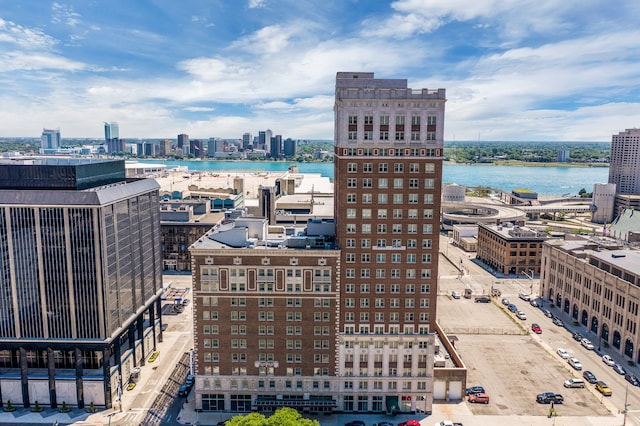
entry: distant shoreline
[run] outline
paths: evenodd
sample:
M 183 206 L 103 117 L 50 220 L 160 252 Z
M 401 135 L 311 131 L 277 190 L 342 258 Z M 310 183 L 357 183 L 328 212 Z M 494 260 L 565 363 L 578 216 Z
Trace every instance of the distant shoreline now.
M 474 166 L 501 166 L 516 167 L 520 166 L 525 167 L 562 167 L 585 168 L 608 168 L 610 163 L 573 163 L 569 162 L 565 163 L 561 162 L 525 162 L 514 160 L 504 160 L 502 161 L 498 161 L 482 163 L 460 163 L 453 161 L 444 161 L 445 164 L 455 166 L 455 165 Z

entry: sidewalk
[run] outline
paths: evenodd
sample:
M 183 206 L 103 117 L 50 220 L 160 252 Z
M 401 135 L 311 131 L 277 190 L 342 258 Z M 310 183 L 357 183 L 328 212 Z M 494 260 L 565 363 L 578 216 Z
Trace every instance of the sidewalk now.
M 423 414 L 401 414 L 394 416 L 382 414 L 338 414 L 315 416 L 304 416 L 309 418 L 318 420 L 322 426 L 341 426 L 350 421 L 358 419 L 363 420 L 367 424 L 372 424 L 383 421 L 388 421 L 395 424 L 411 419 L 419 420 L 422 426 L 432 426 L 442 420 L 451 420 L 462 423 L 466 426 L 510 426 L 517 425 L 540 426 L 618 426 L 622 424 L 623 418 L 622 414 L 596 417 L 586 417 L 578 416 L 564 417 L 560 415 L 552 418 L 544 416 L 520 416 L 516 415 L 500 416 L 475 416 L 464 401 L 456 403 L 434 403 L 432 407 L 433 413 L 427 416 Z M 194 425 L 197 420 L 197 425 L 215 425 L 219 422 L 229 419 L 237 414 L 241 415 L 247 413 L 218 413 L 208 412 L 196 413 L 194 398 L 190 398 L 181 411 L 178 420 L 181 424 Z M 628 426 L 635 424 L 627 419 Z

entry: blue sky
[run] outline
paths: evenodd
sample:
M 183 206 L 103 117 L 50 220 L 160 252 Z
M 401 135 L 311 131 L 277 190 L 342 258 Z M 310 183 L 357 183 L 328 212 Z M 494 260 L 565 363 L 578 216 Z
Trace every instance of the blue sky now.
M 0 137 L 39 136 L 43 127 L 61 129 L 62 137 L 103 137 L 102 121 L 118 121 L 122 138 L 171 137 L 184 132 L 193 137 L 236 137 L 266 129 L 296 139 L 333 139 L 333 87 L 337 71 L 370 71 L 380 78 L 408 78 L 410 88 L 447 89 L 445 140 L 519 140 L 608 141 L 614 133 L 640 125 L 640 3 L 636 0 L 409 0 L 388 1 L 368 0 L 80 0 L 53 2 L 38 0 L 0 0 Z

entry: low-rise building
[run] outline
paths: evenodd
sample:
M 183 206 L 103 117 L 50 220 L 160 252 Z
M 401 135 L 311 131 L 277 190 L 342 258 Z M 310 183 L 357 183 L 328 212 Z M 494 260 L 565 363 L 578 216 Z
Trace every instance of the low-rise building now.
M 525 226 L 523 222 L 513 223 L 509 222 L 490 225 L 486 224 L 479 224 L 478 229 L 477 259 L 483 262 L 500 274 L 511 275 L 526 275 L 531 276 L 540 274 L 542 243 L 550 238 L 548 234 Z

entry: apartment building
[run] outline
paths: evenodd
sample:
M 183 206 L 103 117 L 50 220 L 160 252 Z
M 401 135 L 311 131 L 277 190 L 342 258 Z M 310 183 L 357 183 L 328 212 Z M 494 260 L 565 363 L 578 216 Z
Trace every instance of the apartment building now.
M 441 187 L 445 90 L 409 89 L 405 79 L 375 79 L 373 73 L 337 73 L 335 111 L 335 212 L 333 220 L 310 219 L 302 231 L 288 225 L 269 225 L 268 218 L 241 218 L 219 225 L 190 248 L 193 274 L 196 363 L 196 406 L 204 410 L 271 410 L 286 405 L 310 412 L 410 412 L 418 409 L 430 412 L 432 407 Z
M 339 253 L 334 242 L 335 228 L 333 221 L 310 220 L 303 229 L 269 226 L 267 218 L 241 217 L 215 227 L 191 247 L 194 303 L 194 338 L 196 383 L 195 390 L 196 406 L 206 411 L 270 411 L 286 405 L 302 411 L 319 413 L 334 411 L 338 406 L 339 383 L 335 375 L 336 317 L 339 287 Z
M 343 411 L 376 411 L 376 397 L 383 396 L 383 411 L 412 411 L 419 404 L 429 412 L 433 396 L 433 378 L 434 330 L 436 307 L 444 121 L 445 89 L 410 89 L 405 79 L 378 79 L 368 72 L 338 72 L 336 80 L 335 105 L 334 161 L 336 240 L 341 250 L 341 257 L 337 351 L 337 375 L 340 380 Z
M 551 240 L 543 243 L 540 297 L 554 304 L 574 320 L 585 327 L 587 334 L 598 346 L 607 344 L 634 362 L 640 362 L 640 330 L 639 326 L 640 274 L 640 251 L 623 247 L 620 241 L 604 237 L 574 237 L 570 240 Z

